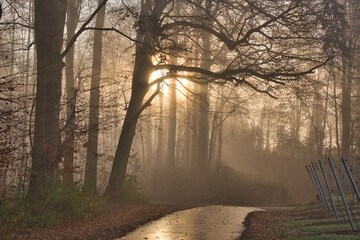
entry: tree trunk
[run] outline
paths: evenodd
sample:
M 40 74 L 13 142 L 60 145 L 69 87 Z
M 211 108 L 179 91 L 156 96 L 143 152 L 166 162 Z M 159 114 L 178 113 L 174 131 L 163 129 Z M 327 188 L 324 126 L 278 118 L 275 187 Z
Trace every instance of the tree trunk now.
M 216 170 L 218 171 L 220 167 L 222 160 L 222 154 L 223 136 L 223 122 L 224 122 L 223 118 L 223 114 L 221 111 L 218 118 L 220 125 L 219 123 L 218 129 L 219 127 L 218 134 L 218 142 L 217 159 L 217 163 Z M 224 110 L 224 107 L 223 108 Z
M 334 102 L 335 120 L 335 134 L 337 150 L 337 154 L 340 159 L 341 153 L 340 143 L 339 136 L 339 119 L 337 98 L 337 94 L 336 87 L 337 89 L 336 82 L 336 78 L 334 73 L 333 77 L 334 83 L 333 90 L 334 98 Z
M 98 149 L 99 116 L 100 89 L 101 72 L 102 50 L 102 31 L 95 31 L 94 34 L 93 60 L 92 71 L 91 84 L 90 97 L 89 120 L 89 124 L 88 139 L 86 160 L 85 177 L 84 184 L 88 186 L 91 191 L 96 192 L 97 184 L 97 171 Z M 98 13 L 96 18 L 95 28 L 103 28 L 104 24 L 105 12 L 106 5 L 104 5 Z M 101 4 L 102 0 L 98 0 L 98 4 Z
M 270 137 L 271 119 L 270 108 L 269 108 L 266 103 L 265 105 L 262 111 L 263 111 L 265 116 L 267 120 L 266 125 L 266 140 L 265 149 L 268 153 L 269 152 L 271 151 L 270 146 Z
M 36 104 L 34 134 L 34 146 L 32 154 L 32 164 L 28 196 L 39 196 L 44 190 L 46 186 L 56 181 L 59 159 L 60 141 L 59 120 L 59 116 L 61 89 L 61 70 L 64 64 L 61 60 L 61 50 L 62 46 L 66 12 L 66 1 L 56 0 L 46 0 L 48 1 L 35 0 L 35 36 L 37 59 L 37 81 Z
M 169 116 L 168 121 L 169 119 L 168 128 L 168 138 L 167 157 L 167 161 L 168 165 L 170 168 L 174 167 L 175 157 L 176 134 L 176 120 L 177 122 L 176 113 L 177 109 L 176 102 L 176 79 L 170 79 L 169 84 L 169 97 L 168 95 L 169 103 Z
M 208 115 L 209 111 L 208 92 L 208 83 L 200 84 L 199 101 L 199 138 L 198 143 L 199 141 L 198 152 L 198 170 L 202 171 L 206 170 L 208 158 L 209 132 L 209 122 Z M 202 33 L 202 57 L 201 68 L 203 69 L 210 70 L 211 65 L 210 58 L 211 58 L 210 53 L 210 34 L 206 33 Z
M 192 134 L 191 138 L 192 142 L 191 147 L 191 163 L 193 168 L 197 169 L 197 165 L 198 161 L 197 156 L 198 152 L 199 140 L 199 113 L 199 98 L 198 91 L 199 93 L 199 88 L 198 84 L 194 84 L 193 92 L 196 94 L 193 96 L 192 105 Z
M 320 145 L 321 153 L 320 151 L 318 152 L 319 158 L 319 160 L 322 160 L 323 153 L 324 143 L 323 144 L 325 137 L 325 129 L 327 124 L 328 116 L 328 100 L 329 90 L 330 80 L 328 77 L 327 82 L 326 89 L 325 102 L 324 111 L 322 127 L 321 131 L 322 141 L 321 140 Z
M 291 128 L 290 135 L 291 133 L 290 144 L 291 142 L 290 154 L 291 158 L 294 158 L 297 151 L 298 150 L 297 147 L 300 140 L 299 139 L 300 120 L 301 116 L 301 103 L 298 97 L 296 95 L 295 100 L 295 106 L 292 112 L 292 117 Z
M 191 103 L 190 96 L 186 98 L 186 116 L 185 127 L 184 132 L 185 130 L 185 135 L 184 139 L 185 139 L 183 151 L 183 155 L 184 161 L 187 167 L 190 168 L 191 166 L 191 141 L 192 131 L 191 114 Z M 188 83 L 187 87 L 190 87 Z
M 106 190 L 106 194 L 113 196 L 116 196 L 122 185 L 125 179 L 126 170 L 131 147 L 133 139 L 135 135 L 136 126 L 139 116 L 139 111 L 142 105 L 143 100 L 147 92 L 147 83 L 152 71 L 152 65 L 151 56 L 141 52 L 140 50 L 137 50 L 138 54 L 136 56 L 134 71 L 132 93 L 127 112 L 124 121 L 122 129 L 115 154 L 113 165 L 110 176 L 109 183 Z
M 215 145 L 217 136 L 218 120 L 217 118 L 219 113 L 218 112 L 214 112 L 212 121 L 210 134 L 209 151 L 209 156 L 207 164 L 208 167 L 211 167 L 214 157 L 215 153 Z
M 343 58 L 342 65 L 343 63 L 342 90 L 342 101 L 341 105 L 342 119 L 342 157 L 348 159 L 350 156 L 351 136 L 350 138 L 351 122 L 351 100 L 352 78 L 352 69 L 351 71 L 352 66 L 352 62 L 347 59 L 350 56 L 344 56 L 343 54 L 342 58 Z
M 167 161 L 169 168 L 173 168 L 174 167 L 176 155 L 175 156 L 176 150 L 176 138 L 177 132 L 176 133 L 177 122 L 177 102 L 176 89 L 177 85 L 176 80 L 178 79 L 173 78 L 169 80 L 169 97 L 168 95 L 169 103 L 169 116 L 168 121 L 169 119 L 168 128 L 168 140 L 167 157 Z M 174 1 L 174 14 L 179 16 L 178 5 L 177 1 Z M 177 63 L 177 57 L 175 56 L 171 56 L 171 64 L 176 65 Z M 178 36 L 175 32 L 173 39 L 174 44 L 177 44 L 178 40 Z
M 76 92 L 74 86 L 74 48 L 73 46 L 66 56 L 66 66 L 65 70 L 66 78 L 66 126 L 65 131 L 64 154 L 64 168 L 63 179 L 64 183 L 69 185 L 73 184 L 73 177 L 74 147 L 75 125 L 75 114 L 76 96 Z M 72 37 L 74 36 L 79 17 L 79 8 L 82 1 L 74 0 L 68 0 L 67 7 L 67 22 L 66 20 L 67 34 L 66 45 L 68 45 Z
M 136 54 L 133 78 L 132 81 L 132 87 L 131 96 L 128 109 L 126 113 L 123 125 L 115 155 L 108 185 L 105 194 L 114 197 L 116 197 L 121 189 L 125 179 L 127 166 L 131 147 L 135 133 L 137 121 L 141 112 L 143 99 L 148 91 L 148 81 L 153 70 L 152 57 L 151 52 L 156 40 L 158 36 L 154 35 L 157 31 L 150 31 L 156 28 L 161 15 L 168 3 L 166 1 L 156 0 L 152 10 L 150 13 L 149 5 L 142 1 L 140 16 L 140 22 L 152 19 L 152 21 L 147 21 L 148 29 L 142 29 L 146 31 L 138 31 L 136 49 Z M 146 47 L 138 42 L 143 42 L 148 43 Z M 145 48 L 150 47 L 150 50 Z
M 264 134 L 263 135 L 264 131 L 264 121 L 265 115 L 264 117 L 263 111 L 261 111 L 260 116 L 260 122 L 257 132 L 258 130 L 258 139 L 257 139 L 258 141 L 257 146 L 259 151 L 261 152 L 263 150 Z
M 163 115 L 164 95 L 162 91 L 159 95 L 159 110 L 160 108 L 159 117 L 158 135 L 157 144 L 157 148 L 156 152 L 157 160 L 156 158 L 157 164 L 161 164 L 163 161 L 164 156 L 163 152 L 164 138 L 164 132 L 163 134 L 164 128 L 164 123 L 163 119 L 164 113 Z

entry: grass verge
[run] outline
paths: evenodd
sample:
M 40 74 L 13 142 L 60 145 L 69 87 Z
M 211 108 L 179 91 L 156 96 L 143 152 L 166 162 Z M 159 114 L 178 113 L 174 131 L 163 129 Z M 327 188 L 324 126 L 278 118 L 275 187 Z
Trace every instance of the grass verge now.
M 352 231 L 350 223 L 349 223 L 344 210 L 340 211 L 341 220 L 338 224 L 335 217 L 327 212 L 316 202 L 312 202 L 289 210 L 275 210 L 250 213 L 245 221 L 246 228 L 240 240 L 251 240 L 255 239 L 259 240 L 268 239 L 280 239 L 303 240 L 315 240 L 326 239 L 347 240 L 360 239 L 360 230 Z M 360 216 L 356 216 L 359 211 L 355 211 L 355 218 L 360 219 Z

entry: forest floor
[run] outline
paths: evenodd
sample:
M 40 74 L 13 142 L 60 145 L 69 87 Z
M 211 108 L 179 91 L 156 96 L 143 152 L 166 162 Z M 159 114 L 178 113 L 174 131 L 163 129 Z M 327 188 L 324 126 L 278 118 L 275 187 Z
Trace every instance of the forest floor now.
M 335 216 L 331 216 L 318 204 L 310 203 L 312 204 L 303 205 L 287 210 L 278 210 L 258 211 L 252 212 L 246 217 L 245 222 L 246 228 L 240 239 L 243 240 L 281 240 L 285 239 L 294 240 L 318 240 L 322 239 L 331 240 L 351 240 L 360 239 L 360 231 L 356 229 L 355 233 L 351 230 L 351 226 L 346 217 L 346 213 L 342 212 L 341 222 L 337 223 Z
M 69 222 L 64 224 L 46 228 L 30 230 L 24 233 L 13 235 L 10 239 L 14 239 L 29 240 L 34 239 L 40 240 L 72 239 L 105 239 L 112 239 L 120 237 L 142 225 L 149 222 L 160 218 L 170 213 L 191 208 L 195 206 L 185 205 L 163 204 L 118 204 L 112 203 L 107 205 L 105 212 L 86 222 L 78 221 Z
M 351 240 L 360 239 L 360 230 L 353 232 L 344 212 L 340 214 L 341 218 L 341 222 L 337 223 L 336 218 L 323 210 L 319 204 L 312 203 L 285 210 L 272 210 L 251 212 L 245 219 L 245 224 L 246 228 L 240 240 L 280 240 L 284 239 L 299 240 L 318 240 L 322 239 L 337 240 Z M 152 221 L 160 218 L 170 213 L 195 207 L 191 205 L 161 204 L 133 204 L 107 203 L 105 212 L 85 222 L 81 221 L 75 221 L 60 225 L 50 227 L 31 230 L 13 235 L 10 239 L 30 240 L 33 239 L 87 239 L 91 240 L 100 239 L 115 239 L 121 237 L 134 230 L 138 227 Z M 360 215 L 355 217 L 360 220 Z

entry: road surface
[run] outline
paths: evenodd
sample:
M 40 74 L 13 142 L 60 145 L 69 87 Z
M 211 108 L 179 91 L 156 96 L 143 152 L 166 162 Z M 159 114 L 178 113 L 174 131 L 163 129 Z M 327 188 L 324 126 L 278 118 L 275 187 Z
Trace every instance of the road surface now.
M 243 222 L 248 213 L 254 211 L 263 209 L 258 208 L 248 207 L 222 206 L 206 206 L 186 210 L 170 214 L 158 220 L 149 223 L 139 228 L 118 240 L 140 240 L 144 239 L 149 240 L 233 240 L 239 238 L 244 229 Z

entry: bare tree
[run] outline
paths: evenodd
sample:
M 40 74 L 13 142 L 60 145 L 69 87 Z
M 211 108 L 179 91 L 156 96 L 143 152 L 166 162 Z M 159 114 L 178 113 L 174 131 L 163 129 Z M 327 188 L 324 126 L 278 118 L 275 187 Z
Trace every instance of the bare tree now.
M 97 180 L 97 171 L 98 149 L 99 120 L 99 112 L 100 90 L 101 71 L 102 55 L 102 31 L 95 31 L 94 34 L 93 62 L 91 82 L 90 99 L 89 127 L 88 136 L 87 150 L 86 161 L 85 176 L 85 180 L 84 184 L 88 186 L 92 191 L 96 192 Z M 103 28 L 104 24 L 105 12 L 105 4 L 99 12 L 96 17 L 95 28 L 99 29 Z M 101 5 L 103 1 L 99 0 L 97 5 Z
M 66 66 L 65 70 L 66 80 L 66 117 L 67 119 L 65 131 L 64 154 L 64 168 L 63 179 L 66 184 L 72 184 L 73 182 L 74 149 L 75 125 L 75 115 L 76 95 L 77 93 L 75 88 L 74 63 L 74 45 L 66 56 Z M 79 19 L 80 10 L 81 4 L 81 0 L 67 0 L 67 19 L 66 24 L 67 32 L 66 45 L 68 45 L 75 34 L 75 32 Z
M 327 61 L 319 54 L 311 54 L 317 43 L 310 30 L 317 26 L 317 19 L 313 17 L 316 12 L 321 10 L 317 1 L 315 6 L 306 1 L 268 2 L 260 5 L 255 1 L 245 1 L 241 3 L 237 1 L 219 2 L 220 8 L 216 9 L 216 13 L 205 5 L 196 3 L 197 1 L 184 0 L 185 8 L 179 16 L 171 15 L 173 7 L 173 1 L 148 1 L 142 0 L 139 18 L 137 38 L 136 56 L 133 79 L 132 94 L 116 152 L 107 192 L 112 195 L 116 193 L 124 180 L 130 150 L 137 120 L 140 113 L 156 95 L 158 90 L 143 104 L 144 97 L 150 87 L 159 83 L 167 78 L 182 77 L 198 83 L 217 82 L 234 82 L 240 85 L 245 85 L 256 91 L 266 93 L 272 97 L 271 87 L 299 79 L 299 77 L 312 73 L 317 68 L 324 65 Z M 204 31 L 213 36 L 219 44 L 225 44 L 231 56 L 223 68 L 207 69 L 203 67 L 188 66 L 184 64 L 175 65 L 167 62 L 160 62 L 157 66 L 152 63 L 152 56 L 168 54 L 170 50 L 179 47 L 166 37 L 175 31 L 180 33 L 198 31 Z M 234 31 L 228 31 L 227 26 L 223 25 L 221 19 L 225 18 L 231 20 L 234 16 L 238 17 L 236 23 L 242 22 Z M 156 70 L 169 70 L 169 74 L 148 84 L 149 75 Z M 198 8 L 200 14 L 196 15 L 187 13 L 187 8 Z M 315 40 L 313 44 L 299 44 L 309 42 L 310 38 Z M 293 44 L 295 40 L 299 43 L 296 49 Z M 312 64 L 307 68 L 303 67 L 305 63 Z M 219 66 L 215 59 L 213 64 Z
M 32 156 L 32 165 L 29 192 L 29 196 L 33 196 L 40 195 L 47 186 L 55 181 L 57 176 L 58 164 L 60 160 L 60 156 L 59 152 L 60 148 L 59 113 L 61 90 L 61 70 L 63 66 L 61 55 L 66 12 L 66 2 L 59 0 L 53 0 L 45 1 L 35 0 L 35 36 L 37 59 L 37 85 L 35 118 L 34 141 L 34 146 Z

